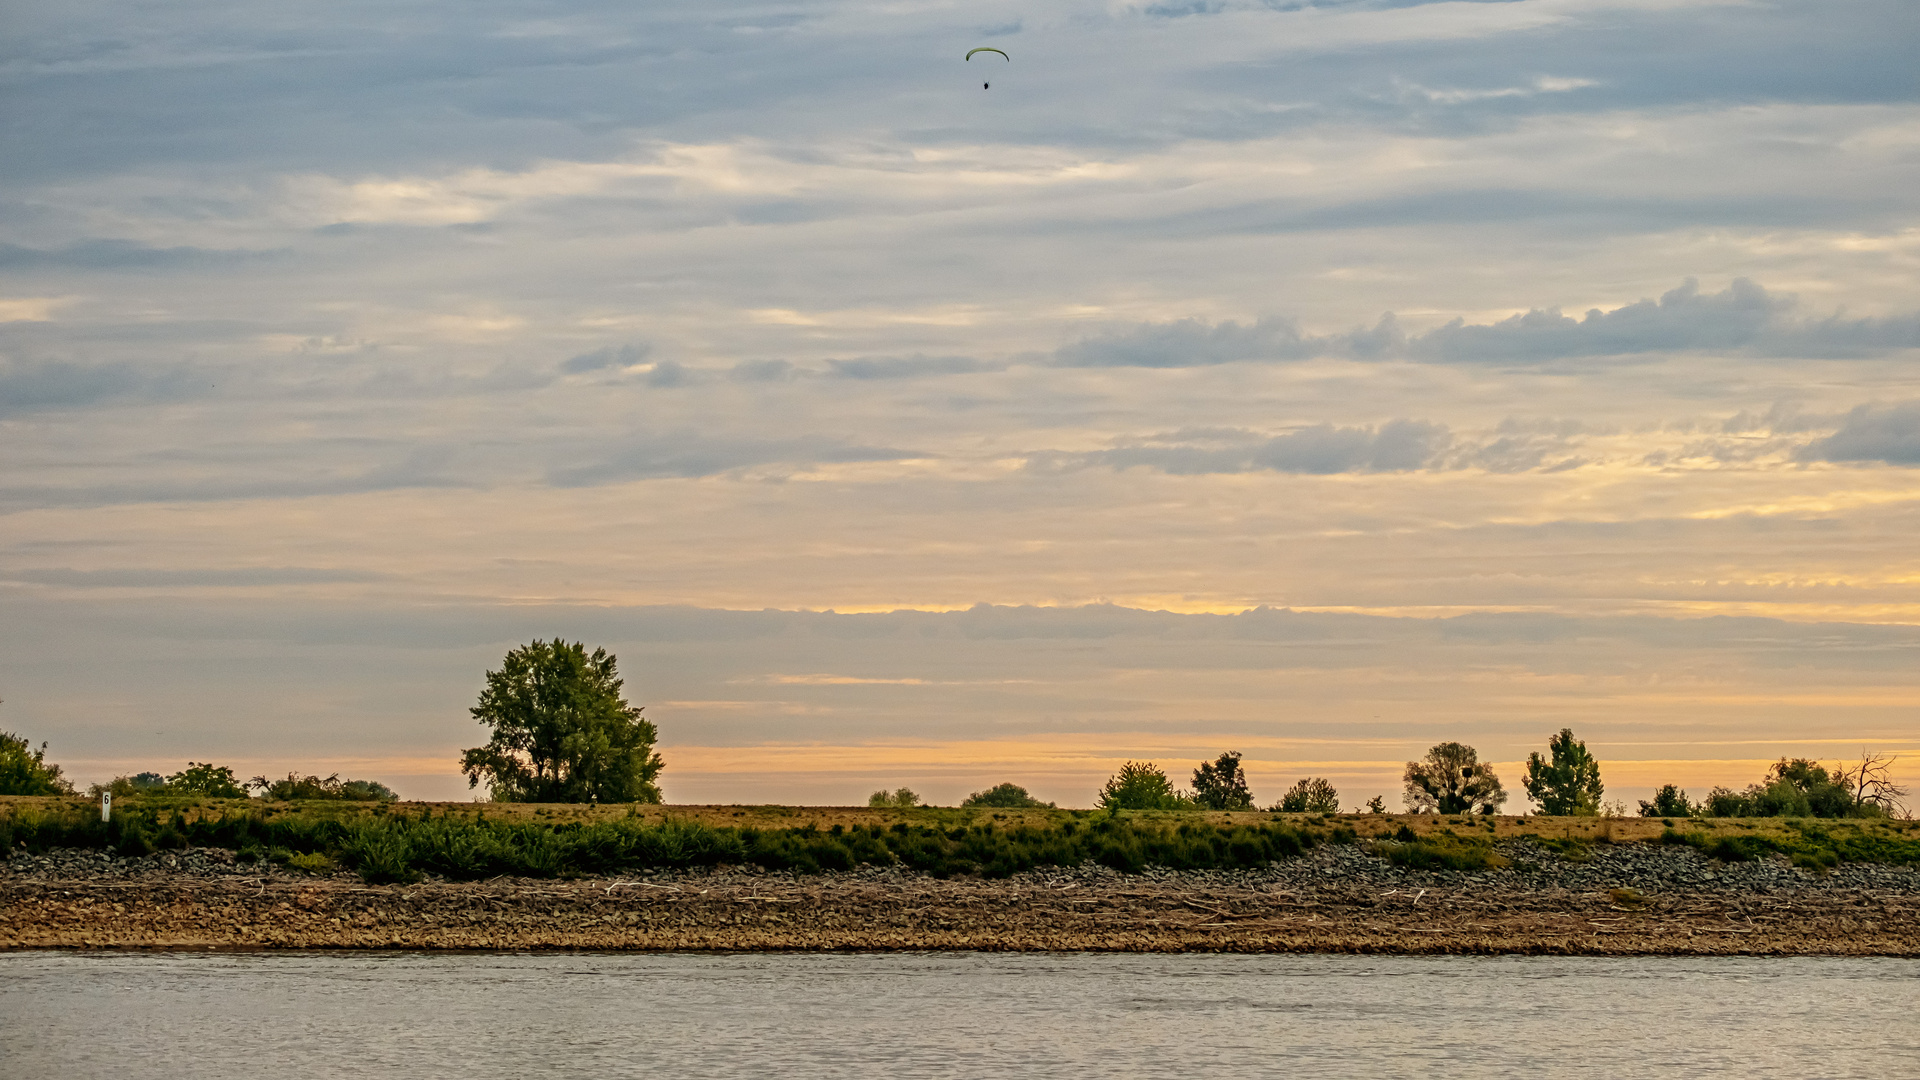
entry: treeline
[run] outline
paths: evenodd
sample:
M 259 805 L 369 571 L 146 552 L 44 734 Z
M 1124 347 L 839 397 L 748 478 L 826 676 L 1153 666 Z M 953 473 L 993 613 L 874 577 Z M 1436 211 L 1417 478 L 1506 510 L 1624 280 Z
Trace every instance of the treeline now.
M 308 799 L 377 802 L 395 802 L 399 796 L 380 782 L 369 780 L 342 780 L 337 773 L 324 778 L 290 771 L 284 779 L 270 779 L 262 775 L 240 784 L 231 768 L 204 763 L 189 762 L 187 768 L 170 776 L 147 772 L 118 777 L 106 784 L 94 784 L 89 791 L 94 797 L 109 791 L 116 797 L 132 795 L 185 796 L 220 798 L 254 797 L 272 801 L 286 801 Z
M 1880 818 L 1902 814 L 1908 790 L 1892 781 L 1891 768 L 1897 757 L 1864 752 L 1858 764 L 1836 764 L 1829 769 L 1807 758 L 1780 759 L 1761 780 L 1739 791 L 1722 786 L 1715 787 L 1700 802 L 1693 802 L 1678 785 L 1667 784 L 1658 789 L 1653 800 L 1639 802 L 1639 813 L 1646 817 L 1765 817 Z
M 107 783 L 91 785 L 87 792 L 91 797 L 160 796 L 281 800 L 309 799 L 392 803 L 399 796 L 383 784 L 372 780 L 342 780 L 337 773 L 324 778 L 290 771 L 284 779 L 270 779 L 262 775 L 241 783 L 231 767 L 189 761 L 184 769 L 170 775 L 150 771 L 116 777 Z M 75 786 L 64 777 L 61 767 L 45 760 L 45 743 L 36 749 L 22 736 L 0 730 L 0 795 L 52 796 L 77 794 Z
M 471 716 L 492 733 L 486 745 L 464 750 L 459 764 L 471 787 L 483 786 L 496 802 L 659 803 L 663 761 L 654 748 L 658 731 L 623 695 L 614 655 L 557 638 L 512 649 L 498 670 L 490 671 Z M 1823 766 L 1808 759 L 1781 759 L 1763 779 L 1740 791 L 1718 786 L 1696 804 L 1676 785 L 1666 785 L 1639 807 L 1642 815 L 1660 817 L 1869 817 L 1905 814 L 1905 790 L 1891 780 L 1892 756 L 1866 754 L 1857 765 Z M 1106 810 L 1251 811 L 1257 806 L 1238 752 L 1228 751 L 1194 769 L 1189 787 L 1180 789 L 1155 763 L 1127 761 L 1094 796 L 1097 806 Z M 392 801 L 395 793 L 377 781 L 299 775 L 239 782 L 230 768 L 189 761 L 187 768 L 168 776 L 148 771 L 93 786 L 92 793 L 376 801 Z M 1402 802 L 1410 813 L 1497 814 L 1510 796 L 1496 773 L 1469 744 L 1444 741 L 1405 765 Z M 1562 729 L 1527 758 L 1523 787 L 1541 815 L 1626 815 L 1624 803 L 1604 804 L 1600 764 L 1570 729 Z M 59 769 L 20 736 L 0 732 L 0 794 L 65 794 L 74 791 Z M 1264 809 L 1277 812 L 1333 814 L 1341 809 L 1340 794 L 1328 777 L 1300 777 Z M 1016 782 L 1004 782 L 966 797 L 964 808 L 1053 808 Z M 921 796 L 904 786 L 872 793 L 868 805 L 898 809 L 922 805 Z M 1375 794 L 1361 807 L 1369 813 L 1387 813 L 1385 796 Z
M 1002 827 L 993 822 L 925 823 L 773 829 L 718 827 L 670 819 L 654 825 L 637 817 L 587 822 L 526 823 L 442 814 L 373 813 L 344 818 L 301 813 L 275 815 L 245 807 L 195 817 L 178 810 L 143 808 L 116 812 L 109 823 L 86 811 L 26 809 L 0 819 L 0 850 L 43 851 L 59 847 L 105 848 L 127 856 L 198 845 L 234 849 L 242 860 L 278 862 L 316 873 L 343 866 L 371 882 L 406 882 L 429 873 L 459 881 L 504 875 L 539 877 L 733 865 L 811 873 L 866 865 L 899 866 L 944 877 L 960 873 L 1000 877 L 1040 867 L 1071 867 L 1094 863 L 1132 874 L 1153 866 L 1175 869 L 1253 868 L 1302 854 L 1323 840 L 1354 841 L 1351 828 L 1317 829 L 1278 821 L 1230 825 L 1080 812 L 1046 824 Z

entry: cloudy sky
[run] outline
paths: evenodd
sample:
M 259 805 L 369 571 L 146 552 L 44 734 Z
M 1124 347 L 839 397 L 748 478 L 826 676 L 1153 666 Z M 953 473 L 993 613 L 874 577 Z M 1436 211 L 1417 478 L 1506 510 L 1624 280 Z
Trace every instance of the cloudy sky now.
M 1524 806 L 1517 761 L 1568 725 L 1602 758 L 1612 797 L 1750 781 L 1775 757 L 1899 750 L 1920 775 L 1920 10 L 1911 0 L 1691 0 L 633 3 L 81 1 L 0 11 L 0 727 L 29 734 L 82 781 L 198 760 L 383 778 L 410 797 L 470 798 L 453 759 L 485 736 L 467 714 L 487 670 L 512 645 L 552 634 L 608 646 L 661 730 L 669 800 L 851 802 L 903 782 L 944 803 L 1004 779 L 1076 806 L 1124 759 L 1149 757 L 1183 776 L 1203 756 L 1239 749 L 1264 800 L 1303 774 L 1332 776 L 1349 804 L 1397 791 L 1400 764 L 1444 738 L 1477 744 Z

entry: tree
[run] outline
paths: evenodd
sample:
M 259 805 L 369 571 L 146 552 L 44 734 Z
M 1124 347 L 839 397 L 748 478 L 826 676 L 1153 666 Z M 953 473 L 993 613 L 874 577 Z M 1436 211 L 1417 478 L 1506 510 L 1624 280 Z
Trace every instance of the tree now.
M 0 730 L 0 795 L 59 795 L 72 793 L 72 785 L 63 778 L 60 766 L 45 762 L 46 742 L 35 750 L 24 736 Z
M 166 793 L 166 779 L 157 772 L 145 771 L 131 776 L 125 775 L 119 776 L 104 784 L 96 783 L 89 786 L 88 794 L 96 798 L 105 793 L 110 793 L 116 798 L 137 795 L 160 795 Z
M 257 776 L 247 783 L 246 787 L 257 792 L 260 797 L 273 800 L 317 799 L 351 801 L 395 801 L 399 797 L 390 789 L 377 781 L 357 780 L 341 781 L 337 773 L 323 779 L 312 775 L 302 776 L 295 772 L 290 772 L 284 780 L 269 780 L 263 776 Z
M 1053 808 L 1054 804 L 1036 799 L 1022 786 L 1007 781 L 984 791 L 971 794 L 961 803 L 962 807 L 1015 808 Z
M 1713 817 L 1740 817 L 1753 816 L 1754 812 L 1752 799 L 1748 793 L 1737 792 L 1724 786 L 1715 786 L 1699 805 L 1699 810 L 1703 815 Z
M 1773 768 L 1760 801 L 1762 812 L 1769 816 L 1847 817 L 1853 813 L 1856 805 L 1850 786 L 1810 759 L 1782 759 Z
M 1139 763 L 1129 761 L 1104 786 L 1097 801 L 1101 808 L 1111 810 L 1128 809 L 1132 810 L 1153 809 L 1166 810 L 1191 809 L 1195 806 L 1192 799 L 1175 791 L 1167 776 L 1151 762 Z
M 1891 757 L 1864 754 L 1859 767 L 1836 765 L 1832 771 L 1809 759 L 1780 759 L 1762 780 L 1739 792 L 1716 786 L 1698 808 L 1703 815 L 1717 817 L 1877 817 L 1896 810 L 1905 791 L 1890 780 Z
M 472 787 L 486 781 L 494 800 L 504 802 L 661 802 L 660 792 L 654 781 L 664 762 L 653 750 L 658 731 L 622 697 L 615 656 L 600 648 L 588 654 L 582 644 L 556 640 L 538 641 L 508 652 L 499 670 L 486 673 L 487 684 L 470 714 L 493 732 L 489 744 L 464 751 L 460 764 Z
M 1383 796 L 1377 795 L 1368 800 L 1365 806 L 1366 812 L 1370 814 L 1386 814 L 1386 808 Z
M 1901 801 L 1910 793 L 1892 780 L 1891 767 L 1899 758 L 1895 755 L 1873 753 L 1863 750 L 1860 762 L 1855 766 L 1835 766 L 1834 779 L 1853 794 L 1856 815 L 1871 809 L 1888 816 L 1904 813 L 1906 809 Z
M 1522 782 L 1527 793 L 1538 804 L 1543 814 L 1554 816 L 1591 816 L 1599 813 L 1603 789 L 1598 764 L 1581 741 L 1576 741 L 1570 729 L 1564 728 L 1556 735 L 1549 738 L 1550 761 L 1536 752 L 1529 754 L 1527 775 Z
M 1193 801 L 1202 809 L 1225 811 L 1250 810 L 1254 805 L 1240 762 L 1241 755 L 1237 752 L 1224 752 L 1213 762 L 1203 764 L 1193 772 Z
M 1304 778 L 1295 783 L 1284 795 L 1275 809 L 1284 812 L 1308 812 L 1337 813 L 1339 809 L 1338 793 L 1330 781 L 1324 778 Z
M 1491 768 L 1478 763 L 1476 749 L 1457 742 L 1449 742 L 1433 746 L 1422 761 L 1408 762 L 1405 775 L 1405 802 L 1412 812 L 1465 813 L 1492 813 L 1508 796 Z
M 920 804 L 920 797 L 908 788 L 903 786 L 892 792 L 884 790 L 877 791 L 868 797 L 868 806 L 875 808 L 911 808 Z
M 1689 802 L 1685 791 L 1672 784 L 1666 784 L 1658 789 L 1652 802 L 1643 800 L 1639 802 L 1639 815 L 1643 817 L 1692 817 L 1697 812 L 1704 812 L 1705 805 L 1698 807 Z
M 190 761 L 186 769 L 167 778 L 163 789 L 158 793 L 224 798 L 246 798 L 246 793 L 237 782 L 232 768 Z

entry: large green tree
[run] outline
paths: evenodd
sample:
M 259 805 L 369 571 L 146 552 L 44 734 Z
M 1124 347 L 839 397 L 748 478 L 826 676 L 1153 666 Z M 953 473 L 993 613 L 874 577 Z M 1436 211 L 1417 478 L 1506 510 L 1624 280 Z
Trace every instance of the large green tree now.
M 1570 729 L 1563 728 L 1558 734 L 1550 737 L 1548 745 L 1549 757 L 1545 758 L 1538 752 L 1530 753 L 1528 760 L 1528 772 L 1522 783 L 1528 795 L 1539 805 L 1541 814 L 1556 816 L 1598 815 L 1604 788 L 1600 777 L 1598 764 L 1581 741 L 1575 739 Z
M 1457 742 L 1449 742 L 1433 746 L 1422 761 L 1409 762 L 1404 776 L 1406 805 L 1414 812 L 1463 813 L 1493 813 L 1508 796 L 1492 768 L 1478 763 L 1476 749 Z
M 615 656 L 600 648 L 588 654 L 583 645 L 558 639 L 538 641 L 508 652 L 499 670 L 486 673 L 487 684 L 471 714 L 493 732 L 489 743 L 463 752 L 461 767 L 473 787 L 485 782 L 496 802 L 660 802 L 660 792 L 654 781 L 664 762 L 653 750 L 658 731 L 622 697 Z

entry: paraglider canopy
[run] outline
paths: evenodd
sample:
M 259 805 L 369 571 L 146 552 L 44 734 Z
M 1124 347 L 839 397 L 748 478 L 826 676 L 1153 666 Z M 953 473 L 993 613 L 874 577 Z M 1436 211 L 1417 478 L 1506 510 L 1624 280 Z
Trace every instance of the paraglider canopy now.
M 966 55 L 965 59 L 970 61 L 975 54 L 986 52 L 995 53 L 1000 55 L 1010 62 L 1010 56 L 1000 49 L 989 47 L 981 47 L 970 50 Z

